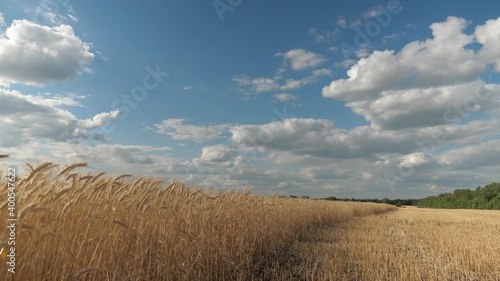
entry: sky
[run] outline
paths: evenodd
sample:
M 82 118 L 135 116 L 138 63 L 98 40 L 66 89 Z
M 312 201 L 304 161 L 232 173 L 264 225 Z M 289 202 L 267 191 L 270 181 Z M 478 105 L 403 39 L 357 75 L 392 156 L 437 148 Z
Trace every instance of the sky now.
M 500 3 L 496 1 L 336 1 L 274 1 L 254 0 L 156 1 L 0 0 L 0 154 L 10 154 L 1 165 L 16 165 L 21 172 L 28 172 L 25 163 L 36 165 L 49 161 L 61 164 L 83 162 L 89 163 L 88 172 L 124 173 L 180 181 L 195 187 L 225 190 L 250 189 L 254 194 L 360 198 L 419 198 L 500 181 Z

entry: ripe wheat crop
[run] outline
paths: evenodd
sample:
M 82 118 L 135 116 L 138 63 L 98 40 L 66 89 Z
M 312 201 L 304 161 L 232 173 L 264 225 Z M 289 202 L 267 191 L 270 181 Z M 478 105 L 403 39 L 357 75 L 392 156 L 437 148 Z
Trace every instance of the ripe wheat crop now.
M 268 197 L 253 195 L 248 191 L 217 191 L 192 188 L 175 182 L 165 185 L 163 181 L 147 178 L 135 178 L 125 175 L 115 177 L 107 176 L 103 173 L 93 174 L 83 172 L 85 162 L 63 167 L 49 162 L 35 167 L 28 165 L 26 175 L 17 181 L 18 226 L 17 231 L 16 274 L 8 273 L 5 266 L 6 256 L 1 254 L 0 277 L 4 280 L 277 280 L 288 280 L 305 277 L 310 270 L 301 267 L 308 256 L 295 253 L 296 246 L 313 237 L 322 229 L 331 228 L 354 217 L 383 213 L 395 209 L 389 205 L 322 201 L 306 199 Z M 2 196 L 0 200 L 0 221 L 4 222 L 7 217 L 7 200 Z M 6 247 L 5 242 L 8 234 L 5 230 L 1 235 L 2 247 Z M 1 175 L 0 186 L 6 186 L 5 174 Z

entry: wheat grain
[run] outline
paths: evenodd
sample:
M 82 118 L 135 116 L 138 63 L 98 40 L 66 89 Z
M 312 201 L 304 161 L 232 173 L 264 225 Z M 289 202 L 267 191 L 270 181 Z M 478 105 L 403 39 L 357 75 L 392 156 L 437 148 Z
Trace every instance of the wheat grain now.
M 73 170 L 80 167 L 87 167 L 87 163 L 77 163 L 69 165 L 68 165 L 63 168 L 56 176 L 56 178 L 57 178 L 64 174 L 68 173 Z

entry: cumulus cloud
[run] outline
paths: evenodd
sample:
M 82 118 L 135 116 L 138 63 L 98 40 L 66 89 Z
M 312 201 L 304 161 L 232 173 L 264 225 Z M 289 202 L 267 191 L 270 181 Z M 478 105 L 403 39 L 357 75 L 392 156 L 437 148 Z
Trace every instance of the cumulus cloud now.
M 477 26 L 475 32 L 475 36 L 478 43 L 482 44 L 482 47 L 479 52 L 479 55 L 482 61 L 487 62 L 491 62 L 495 63 L 496 67 L 496 71 L 500 71 L 500 51 L 498 47 L 500 43 L 500 32 L 499 34 L 500 26 L 500 17 L 495 20 L 493 19 L 489 20 L 483 25 Z
M 117 112 L 103 113 L 96 115 L 93 119 L 80 120 L 70 112 L 58 107 L 59 104 L 70 104 L 77 103 L 77 101 L 69 101 L 67 96 L 65 101 L 59 103 L 54 102 L 54 98 L 47 98 L 36 96 L 24 95 L 17 91 L 0 89 L 0 126 L 4 132 L 0 137 L 0 146 L 14 146 L 36 140 L 48 140 L 59 142 L 73 141 L 78 139 L 92 137 L 88 130 L 99 126 L 105 121 L 114 120 L 117 116 Z
M 205 147 L 202 149 L 202 153 L 200 159 L 209 162 L 217 162 L 215 163 L 225 162 L 229 161 L 237 152 L 236 150 L 229 147 L 221 144 L 219 145 Z
M 278 53 L 274 56 L 282 56 L 287 64 L 289 64 L 292 70 L 299 71 L 318 66 L 327 60 L 322 56 L 313 52 L 300 49 L 293 49 L 285 53 Z
M 244 125 L 234 126 L 230 128 L 233 143 L 241 147 L 258 149 L 262 151 L 285 151 L 294 155 L 333 159 L 350 159 L 354 158 L 375 159 L 380 154 L 388 153 L 405 154 L 421 151 L 428 153 L 446 145 L 465 145 L 477 142 L 497 135 L 500 131 L 500 120 L 479 120 L 461 125 L 446 125 L 424 128 L 410 129 L 399 131 L 374 130 L 369 126 L 356 127 L 350 130 L 337 128 L 331 121 L 322 119 L 304 119 L 292 118 L 261 125 Z
M 401 129 L 413 127 L 430 126 L 440 125 L 465 118 L 472 113 L 481 112 L 492 112 L 496 109 L 500 108 L 500 86 L 496 85 L 486 85 L 480 81 L 473 82 L 448 86 L 424 88 L 416 88 L 404 90 L 382 91 L 377 99 L 357 102 L 352 102 L 348 104 L 357 114 L 361 115 L 375 127 L 385 129 Z
M 453 150 L 447 151 L 438 156 L 437 160 L 440 164 L 448 166 L 457 170 L 472 169 L 487 166 L 500 166 L 498 160 L 500 156 L 500 140 L 497 139 L 479 143 L 465 147 L 460 148 Z
M 72 78 L 82 69 L 82 65 L 91 63 L 95 57 L 90 51 L 90 45 L 84 42 L 78 37 L 75 34 L 72 27 L 68 25 L 62 25 L 54 27 L 43 26 L 26 20 L 15 20 L 0 38 L 0 83 L 6 84 L 13 83 L 22 83 L 30 85 L 42 85 L 56 81 L 65 81 Z
M 305 77 L 301 79 L 288 79 L 286 80 L 284 85 L 280 86 L 281 91 L 282 90 L 291 90 L 298 89 L 304 86 L 318 81 L 318 79 L 322 76 L 328 76 L 332 75 L 332 71 L 329 69 L 322 68 L 324 69 L 317 69 L 313 71 L 310 75 Z
M 295 100 L 297 99 L 297 97 L 293 95 L 286 93 L 279 93 L 281 94 L 276 94 L 272 96 L 277 100 L 281 102 L 285 102 Z
M 154 125 L 156 133 L 170 136 L 172 139 L 179 140 L 191 140 L 197 142 L 201 142 L 215 139 L 221 136 L 228 127 L 228 125 L 222 125 L 202 126 L 190 125 L 184 124 L 185 119 L 168 119 L 163 121 L 159 124 Z
M 114 110 L 116 111 L 101 113 L 96 115 L 91 119 L 80 120 L 79 123 L 80 127 L 84 128 L 85 129 L 93 129 L 102 126 L 111 122 L 117 119 L 119 112 L 118 110 Z
M 432 156 L 429 155 L 422 152 L 414 152 L 416 153 L 411 153 L 404 156 L 403 156 L 402 160 L 399 164 L 399 166 L 404 167 L 413 167 L 422 165 L 430 163 L 433 161 Z
M 273 79 L 260 77 L 260 78 L 253 79 L 251 83 L 253 87 L 253 90 L 258 93 L 272 91 L 278 88 L 278 85 Z
M 348 79 L 333 80 L 329 86 L 323 87 L 322 96 L 344 101 L 356 113 L 362 116 L 375 127 L 383 129 L 401 129 L 405 128 L 440 125 L 447 121 L 443 116 L 449 108 L 458 104 L 463 106 L 475 98 L 476 108 L 472 111 L 493 111 L 499 107 L 498 98 L 498 86 L 486 84 L 478 80 L 478 75 L 484 71 L 489 64 L 496 64 L 500 58 L 500 51 L 495 46 L 500 42 L 495 30 L 500 23 L 500 18 L 477 27 L 473 36 L 464 33 L 467 23 L 463 18 L 450 17 L 444 22 L 434 23 L 430 25 L 434 38 L 409 43 L 398 52 L 392 50 L 376 51 L 358 61 L 347 71 Z M 477 52 L 467 47 L 476 41 L 484 45 Z M 477 93 L 483 98 L 488 91 L 490 98 L 486 99 L 477 98 Z
M 5 22 L 3 14 L 0 12 L 0 27 L 5 26 Z

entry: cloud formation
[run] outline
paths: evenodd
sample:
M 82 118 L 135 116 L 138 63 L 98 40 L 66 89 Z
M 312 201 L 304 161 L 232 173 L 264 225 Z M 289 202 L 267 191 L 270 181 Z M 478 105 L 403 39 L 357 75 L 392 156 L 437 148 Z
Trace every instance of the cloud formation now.
M 286 64 L 290 66 L 292 70 L 296 71 L 300 71 L 318 66 L 327 60 L 321 55 L 317 54 L 313 52 L 302 49 L 293 49 L 285 53 L 278 53 L 274 55 L 278 57 L 283 57 Z
M 393 50 L 375 51 L 367 57 L 359 60 L 347 71 L 348 78 L 333 80 L 330 85 L 323 88 L 322 93 L 324 97 L 345 101 L 354 112 L 362 116 L 376 128 L 385 129 L 401 129 L 405 128 L 440 125 L 448 121 L 443 118 L 449 107 L 459 104 L 475 103 L 473 112 L 490 112 L 499 107 L 499 85 L 488 84 L 478 79 L 479 74 L 486 70 L 488 65 L 494 65 L 498 70 L 500 57 L 500 50 L 494 47 L 499 41 L 497 28 L 500 24 L 500 19 L 492 20 L 483 25 L 478 26 L 472 36 L 464 33 L 468 21 L 461 18 L 450 17 L 444 22 L 434 23 L 430 25 L 434 38 L 409 43 L 398 52 Z M 473 50 L 469 46 L 476 41 L 482 45 L 478 51 Z
M 293 118 L 261 125 L 244 125 L 234 126 L 229 129 L 232 134 L 232 142 L 239 147 L 257 149 L 264 152 L 280 151 L 290 153 L 297 156 L 309 156 L 330 159 L 375 159 L 384 154 L 407 154 L 422 151 L 426 153 L 431 153 L 438 148 L 447 145 L 466 145 L 479 142 L 492 137 L 500 133 L 500 120 L 479 120 L 460 125 L 445 125 L 396 131 L 376 130 L 368 126 L 356 127 L 350 130 L 337 128 L 331 121 L 322 119 L 306 119 Z
M 295 100 L 297 99 L 297 97 L 293 95 L 286 93 L 279 93 L 281 94 L 276 94 L 272 96 L 277 100 L 281 102 L 285 102 Z
M 36 141 L 51 140 L 49 141 L 60 142 L 75 141 L 84 138 L 89 138 L 95 136 L 89 130 L 98 127 L 109 121 L 115 120 L 118 116 L 118 112 L 100 113 L 90 119 L 80 120 L 69 111 L 59 107 L 57 105 L 78 104 L 78 102 L 68 97 L 62 102 L 54 102 L 54 98 L 46 98 L 37 96 L 25 95 L 17 91 L 9 90 L 0 88 L 0 126 L 4 132 L 0 136 L 0 146 L 4 146 L 8 147 Z
M 199 126 L 194 125 L 190 125 L 184 124 L 185 119 L 167 119 L 159 123 L 154 125 L 154 129 L 156 133 L 169 136 L 175 140 L 189 140 L 197 142 L 201 142 L 215 139 L 221 136 L 228 127 L 228 125 Z
M 90 45 L 84 42 L 78 37 L 75 34 L 72 27 L 68 25 L 63 25 L 52 27 L 43 26 L 26 20 L 14 20 L 11 25 L 0 38 L 0 84 L 20 83 L 24 84 L 40 86 L 51 82 L 60 81 L 66 81 L 71 79 L 82 69 L 82 65 L 88 64 L 92 62 L 94 58 L 94 54 L 90 52 Z

